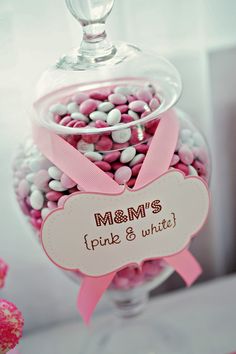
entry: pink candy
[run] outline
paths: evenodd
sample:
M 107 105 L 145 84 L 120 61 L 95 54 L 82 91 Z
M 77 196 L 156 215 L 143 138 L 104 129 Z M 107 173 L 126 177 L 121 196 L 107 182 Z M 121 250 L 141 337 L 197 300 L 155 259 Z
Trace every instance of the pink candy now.
M 109 163 L 113 162 L 119 159 L 119 158 L 121 154 L 119 151 L 116 151 L 109 153 L 105 155 L 103 160 Z
M 122 113 L 126 113 L 128 110 L 130 108 L 126 105 L 119 105 L 115 107 L 117 108 L 115 109 L 117 109 Z
M 103 171 L 107 172 L 111 170 L 111 166 L 108 162 L 102 161 L 98 161 L 94 162 L 96 166 L 103 170 Z
M 97 106 L 97 104 L 95 100 L 91 99 L 87 99 L 87 100 L 82 102 L 80 106 L 80 112 L 85 115 L 89 115 L 90 114 L 94 111 L 96 110 Z
M 75 182 L 69 177 L 64 173 L 63 173 L 61 177 L 61 182 L 62 186 L 69 189 L 74 187 L 77 183 Z
M 86 124 L 84 121 L 76 121 L 74 125 L 72 126 L 75 128 L 83 128 L 87 125 Z
M 190 174 L 189 173 L 189 170 L 187 166 L 185 164 L 181 163 L 177 163 L 174 167 L 177 169 L 178 169 L 184 173 L 186 175 Z
M 46 194 L 46 198 L 50 201 L 57 201 L 63 194 L 60 192 L 55 191 L 51 191 Z
M 41 212 L 42 211 L 33 209 L 30 211 L 30 215 L 35 219 L 37 219 L 41 217 Z
M 126 114 L 122 114 L 121 119 L 122 122 L 124 123 L 128 123 L 134 121 L 133 117 L 129 116 L 131 115 Z
M 86 142 L 90 144 L 92 143 L 96 143 L 99 140 L 100 136 L 99 134 L 89 134 L 85 135 L 86 134 L 82 135 L 82 139 Z
M 101 137 L 97 143 L 96 144 L 96 150 L 99 151 L 108 151 L 112 149 L 113 142 L 112 141 L 109 137 L 105 136 L 101 136 Z
M 61 207 L 65 204 L 64 203 L 68 197 L 68 195 L 63 195 L 58 201 L 58 207 Z
M 148 146 L 143 144 L 140 144 L 136 146 L 136 150 L 139 154 L 140 153 L 146 154 L 148 150 Z
M 138 174 L 142 166 L 142 163 L 139 163 L 135 165 L 132 167 L 132 175 L 136 177 Z
M 180 157 L 176 154 L 174 154 L 171 161 L 170 166 L 174 166 L 175 165 L 180 161 Z
M 61 125 L 65 125 L 64 126 L 68 124 L 71 120 L 71 117 L 69 116 L 65 116 L 67 117 L 62 118 L 59 124 Z
M 57 203 L 52 201 L 48 201 L 47 203 L 47 207 L 51 210 L 55 209 L 56 207 L 57 209 Z
M 202 174 L 203 176 L 206 175 L 206 168 L 203 163 L 202 163 L 199 161 L 195 160 L 195 163 L 194 161 L 193 166 L 201 177 Z
M 106 99 L 109 95 L 111 91 L 109 90 L 111 89 L 101 89 L 98 91 L 94 91 L 90 94 L 90 98 L 97 100 L 101 100 L 102 101 Z

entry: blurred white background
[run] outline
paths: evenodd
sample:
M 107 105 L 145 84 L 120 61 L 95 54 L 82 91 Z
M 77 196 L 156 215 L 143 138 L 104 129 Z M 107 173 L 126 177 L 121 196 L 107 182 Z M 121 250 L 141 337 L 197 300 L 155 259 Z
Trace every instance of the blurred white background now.
M 232 0 L 117 0 L 107 24 L 107 32 L 112 39 L 132 42 L 141 47 L 148 47 L 168 57 L 176 66 L 182 75 L 184 90 L 179 106 L 191 115 L 194 122 L 206 135 L 212 152 L 213 170 L 211 183 L 212 201 L 212 209 L 208 223 L 201 234 L 194 242 L 192 249 L 204 268 L 203 280 L 236 270 L 235 252 L 236 248 L 236 224 L 235 220 L 236 206 L 235 200 L 236 192 L 236 140 L 236 1 Z M 80 43 L 82 32 L 80 27 L 67 11 L 63 0 L 38 1 L 24 0 L 0 0 L 0 111 L 1 115 L 0 144 L 0 183 L 1 187 L 0 210 L 1 225 L 0 248 L 0 256 L 10 264 L 10 272 L 6 287 L 0 295 L 14 301 L 24 313 L 26 321 L 26 331 L 31 331 L 56 322 L 78 317 L 75 307 L 77 287 L 50 263 L 33 238 L 15 202 L 11 183 L 11 162 L 18 143 L 23 140 L 30 130 L 29 118 L 27 111 L 33 96 L 34 86 L 41 73 L 63 53 Z M 177 276 L 174 276 L 167 287 L 177 281 Z M 100 312 L 104 310 L 104 301 L 99 307 Z

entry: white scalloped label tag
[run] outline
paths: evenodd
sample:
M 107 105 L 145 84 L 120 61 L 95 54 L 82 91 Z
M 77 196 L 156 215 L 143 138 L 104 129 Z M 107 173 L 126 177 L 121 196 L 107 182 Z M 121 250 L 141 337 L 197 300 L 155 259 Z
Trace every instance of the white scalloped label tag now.
M 130 264 L 139 264 L 145 260 L 168 256 L 178 253 L 188 245 L 192 236 L 198 232 L 206 220 L 209 208 L 209 194 L 206 185 L 200 178 L 194 177 L 185 178 L 181 172 L 173 170 L 168 172 L 150 184 L 136 191 L 125 188 L 121 195 L 110 195 L 91 193 L 77 193 L 69 196 L 63 207 L 53 210 L 44 221 L 41 232 L 43 247 L 49 258 L 57 265 L 65 269 L 72 270 L 78 269 L 83 273 L 90 276 L 102 276 Z

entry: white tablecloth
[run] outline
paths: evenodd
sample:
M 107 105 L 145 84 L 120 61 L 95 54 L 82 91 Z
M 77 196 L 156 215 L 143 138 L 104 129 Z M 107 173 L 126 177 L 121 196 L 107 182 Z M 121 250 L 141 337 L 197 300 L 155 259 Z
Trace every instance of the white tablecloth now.
M 236 351 L 236 276 L 229 276 L 221 279 L 200 285 L 188 290 L 187 289 L 158 297 L 151 301 L 146 312 L 145 319 L 161 330 L 157 335 L 157 348 L 160 341 L 172 341 L 171 346 L 175 345 L 175 350 L 160 351 L 160 354 L 225 354 Z M 79 349 L 85 334 L 85 330 L 82 324 L 78 322 L 62 323 L 57 325 L 26 336 L 22 341 L 19 349 L 21 354 L 70 354 L 79 353 Z M 118 347 L 117 354 L 122 354 Z M 107 315 L 100 315 L 101 318 Z

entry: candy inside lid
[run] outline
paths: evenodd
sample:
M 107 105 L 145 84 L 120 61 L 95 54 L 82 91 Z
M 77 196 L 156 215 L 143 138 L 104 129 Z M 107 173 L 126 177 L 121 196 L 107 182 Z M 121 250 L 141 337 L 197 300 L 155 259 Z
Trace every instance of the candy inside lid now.
M 164 112 L 174 105 L 180 96 L 181 90 L 181 79 L 176 69 L 170 62 L 163 58 L 152 52 L 143 52 L 134 45 L 121 42 L 112 43 L 108 38 L 105 29 L 105 22 L 113 7 L 114 0 L 66 0 L 66 5 L 71 13 L 81 25 L 83 30 L 83 38 L 79 48 L 73 49 L 71 52 L 60 57 L 56 64 L 48 69 L 42 76 L 37 86 L 37 91 L 35 107 L 37 114 L 37 118 L 40 124 L 59 133 L 72 134 L 71 128 L 58 125 L 50 111 L 51 106 L 59 102 L 63 104 L 70 102 L 71 98 L 81 93 L 87 94 L 92 91 L 107 90 L 113 90 L 117 87 L 124 87 L 134 92 L 146 87 L 153 91 L 158 99 L 160 104 L 152 109 L 147 105 L 145 108 L 146 113 L 139 121 L 139 123 L 156 118 L 160 114 Z M 79 133 L 82 128 L 84 133 L 91 133 L 91 127 L 73 128 L 73 134 Z M 125 126 L 131 126 L 138 123 L 132 122 L 127 122 L 119 125 L 119 129 Z M 117 129 L 117 127 L 109 127 L 110 130 Z M 105 126 L 100 132 L 107 129 Z

